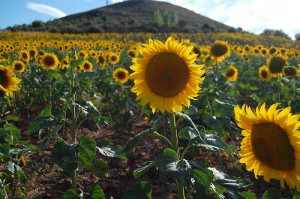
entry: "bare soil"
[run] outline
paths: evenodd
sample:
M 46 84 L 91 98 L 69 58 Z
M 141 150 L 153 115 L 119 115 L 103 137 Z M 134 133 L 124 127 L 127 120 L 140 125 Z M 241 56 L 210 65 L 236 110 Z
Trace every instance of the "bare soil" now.
M 173 199 L 177 198 L 176 191 L 172 180 L 154 168 L 152 168 L 139 179 L 133 178 L 133 171 L 138 168 L 144 165 L 145 161 L 153 161 L 158 153 L 168 146 L 162 140 L 156 137 L 147 137 L 142 139 L 134 152 L 126 153 L 127 160 L 123 160 L 115 157 L 106 157 L 97 152 L 96 159 L 102 159 L 108 164 L 108 171 L 103 178 L 98 178 L 84 168 L 79 167 L 78 171 L 77 192 L 87 192 L 89 187 L 94 184 L 100 185 L 105 194 L 106 198 L 120 199 L 125 192 L 132 186 L 141 181 L 146 181 L 150 183 L 152 187 L 152 199 Z M 37 154 L 26 153 L 27 165 L 23 169 L 29 177 L 21 183 L 18 183 L 16 178 L 14 182 L 15 195 L 19 195 L 17 190 L 21 188 L 26 191 L 28 197 L 32 197 L 40 195 L 44 198 L 62 198 L 65 191 L 71 188 L 71 177 L 66 174 L 59 166 L 54 163 L 51 157 L 51 151 L 56 141 L 54 138 L 44 149 Z M 116 145 L 124 145 L 128 139 L 151 126 L 149 122 L 142 120 L 133 120 L 129 122 L 132 124 L 132 129 L 129 133 L 121 129 L 117 130 L 110 125 L 101 125 L 99 129 L 94 128 L 93 121 L 88 120 L 84 122 L 78 133 L 78 137 L 89 134 L 96 140 L 97 146 L 101 147 L 107 145 L 107 142 L 112 142 Z M 280 188 L 278 181 L 265 182 L 262 178 L 255 179 L 253 173 L 245 170 L 244 166 L 238 162 L 239 157 L 235 153 L 232 158 L 222 153 L 222 163 L 224 168 L 224 172 L 230 177 L 235 177 L 239 179 L 248 179 L 248 185 L 240 191 L 245 191 L 255 193 L 257 198 L 261 198 L 264 192 L 272 187 L 280 189 L 283 196 L 287 198 L 292 198 L 290 190 Z M 25 121 L 19 121 L 17 125 L 21 132 L 23 140 L 30 140 L 32 144 L 37 146 L 41 142 L 36 134 L 29 136 L 25 133 L 31 120 L 30 118 Z M 209 159 L 212 166 L 221 169 L 221 166 L 215 153 L 206 154 L 200 152 L 196 159 Z M 225 141 L 229 144 L 239 145 L 242 138 L 240 137 L 235 138 L 230 137 Z M 71 137 L 66 135 L 62 138 L 70 143 Z M 4 166 L 0 166 L 0 172 L 6 169 Z M 207 198 L 218 198 L 213 195 L 208 195 Z M 228 194 L 225 198 L 231 198 Z

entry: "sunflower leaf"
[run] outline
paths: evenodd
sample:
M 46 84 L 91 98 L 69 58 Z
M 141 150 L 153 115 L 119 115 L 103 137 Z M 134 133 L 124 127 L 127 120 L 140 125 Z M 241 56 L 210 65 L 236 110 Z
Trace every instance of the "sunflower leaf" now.
M 149 183 L 144 181 L 143 181 L 136 184 L 128 189 L 122 197 L 122 199 L 151 199 L 152 189 Z
M 177 153 L 173 150 L 169 148 L 167 148 L 161 153 L 156 157 L 155 162 L 158 169 L 168 176 L 176 180 L 181 184 L 184 186 L 188 186 L 190 181 L 190 173 L 192 172 L 192 168 L 188 161 L 184 159 L 182 160 L 178 160 L 177 155 Z
M 120 150 L 118 154 L 120 154 L 128 152 L 132 150 L 133 151 L 134 151 L 136 146 L 137 146 L 140 140 L 141 139 L 148 136 L 154 135 L 155 130 L 154 132 L 152 129 L 148 129 L 148 130 L 143 131 L 136 135 L 132 138 L 131 137 L 123 147 L 122 150 Z

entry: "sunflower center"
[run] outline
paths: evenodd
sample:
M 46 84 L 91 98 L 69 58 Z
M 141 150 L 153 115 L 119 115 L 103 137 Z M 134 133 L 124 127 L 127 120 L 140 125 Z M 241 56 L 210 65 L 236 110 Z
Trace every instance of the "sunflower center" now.
M 146 80 L 149 87 L 151 91 L 159 96 L 164 97 L 173 97 L 177 95 L 184 90 L 188 82 L 190 77 L 190 73 L 188 68 L 184 60 L 177 55 L 173 53 L 168 52 L 164 52 L 156 55 L 150 60 L 146 69 Z
M 225 45 L 218 44 L 214 44 L 211 48 L 212 52 L 213 55 L 217 57 L 223 56 L 223 55 L 227 53 L 228 49 Z
M 87 63 L 84 64 L 84 69 L 88 70 L 89 68 L 90 70 L 90 65 Z
M 284 73 L 289 76 L 294 77 L 297 73 L 296 69 L 292 68 L 284 68 Z
M 131 51 L 127 54 L 132 58 L 136 57 L 135 56 L 135 53 L 132 51 Z
M 124 79 L 125 77 L 125 73 L 121 71 L 119 72 L 118 72 L 116 76 L 117 76 L 118 79 Z
M 285 67 L 286 62 L 285 60 L 279 57 L 276 57 L 272 58 L 269 65 L 269 69 L 271 73 L 281 73 L 283 69 L 284 65 Z
M 7 76 L 6 75 L 5 71 L 0 70 L 0 85 L 1 85 L 5 88 L 7 88 L 8 80 Z
M 27 59 L 28 58 L 27 53 L 22 53 L 22 57 L 23 59 Z
M 229 70 L 226 74 L 227 77 L 230 77 L 234 76 L 235 72 L 233 69 L 229 69 Z
M 98 57 L 98 62 L 102 64 L 104 63 L 105 59 L 101 56 Z
M 115 61 L 117 60 L 116 56 L 111 56 L 110 60 L 114 62 Z
M 268 76 L 268 75 L 267 71 L 263 70 L 262 69 L 261 75 L 263 78 L 267 78 Z
M 16 68 L 14 69 L 18 71 L 22 70 L 23 67 L 22 64 L 18 63 L 16 64 L 15 64 L 14 68 Z
M 279 170 L 293 170 L 295 166 L 295 162 L 294 149 L 290 143 L 289 139 L 286 133 L 283 129 L 272 123 L 262 123 L 260 124 L 254 124 L 252 128 L 251 140 L 252 148 L 254 154 L 257 159 L 264 164 L 274 169 Z
M 50 66 L 54 65 L 55 63 L 55 62 L 54 58 L 50 56 L 46 56 L 44 59 L 44 61 L 45 65 Z

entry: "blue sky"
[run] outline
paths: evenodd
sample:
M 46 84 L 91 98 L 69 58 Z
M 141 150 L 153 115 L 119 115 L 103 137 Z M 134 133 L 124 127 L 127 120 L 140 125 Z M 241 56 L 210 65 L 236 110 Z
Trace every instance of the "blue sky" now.
M 291 37 L 294 38 L 295 33 L 300 33 L 300 23 L 298 22 L 300 18 L 300 14 L 299 10 L 300 4 L 300 0 L 164 0 L 167 2 L 183 7 L 210 18 L 221 22 L 236 28 L 240 27 L 252 33 L 259 34 L 266 28 L 273 29 L 281 29 Z M 106 6 L 107 0 L 1 0 L 0 7 L 0 15 L 1 19 L 0 24 L 0 29 L 3 29 L 9 26 L 28 24 L 35 20 L 40 20 L 44 22 L 68 15 L 86 11 L 96 8 Z M 108 0 L 108 3 L 112 4 L 123 0 Z

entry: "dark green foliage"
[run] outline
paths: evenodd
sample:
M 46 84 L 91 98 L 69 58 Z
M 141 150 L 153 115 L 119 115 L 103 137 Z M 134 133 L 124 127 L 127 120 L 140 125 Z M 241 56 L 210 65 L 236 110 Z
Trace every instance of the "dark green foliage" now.
M 12 27 L 7 27 L 7 30 L 16 31 L 44 31 L 54 33 L 88 33 L 111 32 L 116 32 L 120 33 L 129 32 L 164 32 L 168 33 L 173 32 L 184 32 L 188 33 L 205 32 L 227 32 L 230 28 L 231 32 L 233 28 L 200 15 L 181 7 L 164 2 L 156 1 L 136 0 L 138 1 L 126 1 L 98 8 L 89 11 L 71 15 L 58 19 L 44 23 L 37 20 L 33 21 L 31 25 L 16 25 Z

